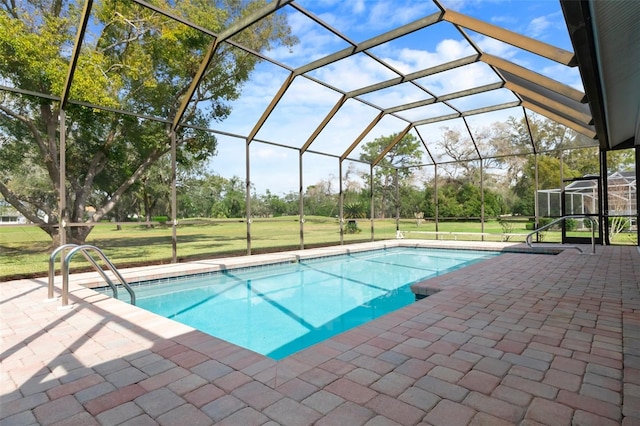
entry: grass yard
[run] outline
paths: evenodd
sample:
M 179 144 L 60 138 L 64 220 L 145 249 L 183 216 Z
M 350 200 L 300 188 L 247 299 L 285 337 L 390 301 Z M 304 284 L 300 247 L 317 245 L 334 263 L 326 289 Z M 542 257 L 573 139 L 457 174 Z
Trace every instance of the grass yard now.
M 85 242 L 99 247 L 117 267 L 156 263 L 170 263 L 172 254 L 172 230 L 170 226 L 149 227 L 134 223 L 122 225 L 120 230 L 113 223 L 101 223 L 94 228 Z M 202 220 L 180 221 L 177 230 L 177 253 L 179 261 L 247 254 L 247 225 L 242 219 L 224 220 Z M 2 226 L 0 230 L 0 281 L 21 277 L 46 276 L 48 268 L 48 260 L 52 249 L 50 237 L 35 226 Z M 300 249 L 300 224 L 297 216 L 269 219 L 254 219 L 251 225 L 251 253 Z M 502 241 L 506 239 L 499 221 L 492 220 L 484 224 L 484 236 L 480 222 L 441 221 L 438 226 L 439 240 L 492 241 Z M 338 219 L 325 217 L 306 217 L 304 225 L 304 247 L 341 244 Z M 400 230 L 405 231 L 405 238 L 436 239 L 435 223 L 427 222 L 417 225 L 415 220 L 400 220 Z M 375 220 L 374 240 L 396 239 L 396 221 L 392 219 Z M 367 219 L 359 219 L 357 223 L 358 233 L 344 235 L 345 243 L 371 241 L 371 222 Z M 509 241 L 522 242 L 529 231 L 525 229 L 526 221 L 516 222 L 508 232 L 522 235 L 509 236 Z M 559 242 L 561 237 L 557 230 L 544 233 L 544 242 Z M 73 260 L 72 267 L 78 269 L 88 266 L 79 254 Z M 619 235 L 617 244 L 636 244 L 635 240 L 627 235 Z M 575 232 L 570 235 L 590 237 L 590 232 Z
M 95 226 L 85 242 L 100 248 L 117 267 L 154 263 L 170 263 L 172 255 L 172 230 L 170 226 L 149 227 L 136 224 L 123 224 L 118 231 L 116 224 L 104 223 Z M 177 254 L 180 261 L 194 259 L 247 254 L 247 227 L 245 221 L 235 220 L 186 222 L 177 227 Z M 46 276 L 52 245 L 49 236 L 37 227 L 29 226 L 8 227 L 0 227 L 0 282 L 19 277 Z M 297 217 L 284 217 L 266 220 L 255 219 L 251 226 L 251 243 L 252 253 L 300 248 L 300 224 Z M 339 223 L 333 218 L 313 217 L 306 219 L 304 226 L 305 246 L 340 244 Z M 369 224 L 367 220 L 367 227 L 359 234 L 344 234 L 345 242 L 357 242 L 370 240 Z M 88 264 L 77 254 L 72 263 L 72 267 L 82 268 Z M 387 238 L 395 237 L 395 229 Z

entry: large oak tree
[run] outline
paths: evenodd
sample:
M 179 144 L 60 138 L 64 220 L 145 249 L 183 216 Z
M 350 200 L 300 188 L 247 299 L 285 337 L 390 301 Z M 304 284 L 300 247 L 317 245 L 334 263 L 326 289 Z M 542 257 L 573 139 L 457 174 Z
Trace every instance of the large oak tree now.
M 62 215 L 67 222 L 86 225 L 68 227 L 67 237 L 70 242 L 82 243 L 92 229 L 91 225 L 105 217 L 158 160 L 169 152 L 171 123 L 213 38 L 209 35 L 127 0 L 105 0 L 94 4 L 69 94 L 70 103 L 64 108 L 66 127 L 66 210 Z M 38 224 L 58 243 L 59 206 L 61 169 L 59 164 L 61 96 L 65 86 L 74 41 L 80 21 L 82 5 L 73 0 L 0 0 L 0 83 L 20 90 L 0 91 L 0 194 L 30 221 Z M 201 161 L 215 154 L 216 140 L 212 134 L 196 128 L 209 127 L 212 120 L 223 120 L 230 112 L 229 102 L 238 98 L 241 88 L 258 61 L 257 57 L 229 44 L 222 43 L 185 111 L 183 122 L 192 126 L 177 129 L 178 160 L 186 164 Z M 178 2 L 156 0 L 153 5 L 216 33 L 266 4 L 266 0 L 187 0 Z M 291 45 L 297 41 L 291 35 L 284 15 L 273 14 L 234 36 L 233 41 L 256 51 L 268 49 L 278 44 Z M 168 123 L 110 111 L 127 111 L 150 117 L 165 118 Z M 88 107 L 89 104 L 104 106 L 108 110 Z

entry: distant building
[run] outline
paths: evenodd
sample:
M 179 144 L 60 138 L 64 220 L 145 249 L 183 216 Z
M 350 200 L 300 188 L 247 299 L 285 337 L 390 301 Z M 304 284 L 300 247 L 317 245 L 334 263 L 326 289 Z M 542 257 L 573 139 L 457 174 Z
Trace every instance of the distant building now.
M 607 177 L 608 185 L 608 217 L 629 217 L 633 229 L 637 225 L 636 221 L 637 211 L 637 183 L 634 170 L 627 172 L 614 172 Z M 565 195 L 566 211 L 576 215 L 596 213 L 598 209 L 598 193 L 596 181 L 594 176 L 594 180 L 582 180 L 573 182 L 565 187 Z M 560 188 L 538 191 L 538 215 L 544 217 L 561 217 L 561 200 L 562 192 Z
M 27 224 L 28 222 L 26 218 L 11 206 L 7 204 L 0 202 L 0 225 L 17 224 Z

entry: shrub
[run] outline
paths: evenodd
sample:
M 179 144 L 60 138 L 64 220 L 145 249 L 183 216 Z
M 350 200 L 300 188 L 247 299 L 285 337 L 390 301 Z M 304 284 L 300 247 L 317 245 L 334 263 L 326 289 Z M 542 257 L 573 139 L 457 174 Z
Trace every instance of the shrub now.
M 344 229 L 344 232 L 348 234 L 353 234 L 362 232 L 361 231 L 361 230 L 357 225 L 357 224 L 356 220 L 352 219 L 348 220 Z
M 513 233 L 513 232 L 515 228 L 515 223 L 504 219 L 498 219 L 499 223 L 502 229 L 502 233 L 504 234 L 508 234 Z M 509 241 L 510 237 L 509 235 L 504 235 L 504 241 Z
M 151 221 L 155 222 L 159 222 L 161 224 L 166 224 L 168 220 L 168 216 L 164 215 L 165 216 L 153 216 L 151 219 Z

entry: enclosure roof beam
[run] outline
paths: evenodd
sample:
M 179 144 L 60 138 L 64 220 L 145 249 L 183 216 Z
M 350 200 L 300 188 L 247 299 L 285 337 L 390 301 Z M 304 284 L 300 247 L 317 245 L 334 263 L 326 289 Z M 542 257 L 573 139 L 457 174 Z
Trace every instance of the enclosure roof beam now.
M 581 103 L 587 103 L 586 95 L 582 92 L 564 84 L 540 74 L 498 57 L 484 53 L 479 57 L 481 61 L 495 68 L 501 73 L 503 78 L 508 82 L 510 74 L 514 75 L 540 86 L 548 89 Z M 505 70 L 509 74 L 505 74 Z
M 353 41 L 329 24 L 304 8 L 296 2 L 291 3 L 291 7 L 297 10 L 308 18 L 343 40 L 349 44 L 354 46 L 358 43 Z
M 378 156 L 372 163 L 372 167 L 375 167 L 386 155 L 388 153 L 392 150 L 394 146 L 398 144 L 402 138 L 406 135 L 413 126 L 414 125 L 410 124 L 404 128 L 394 139 Z
M 483 159 L 482 154 L 481 154 L 473 134 L 466 118 L 467 117 L 462 117 L 462 119 L 468 133 L 477 155 L 478 155 L 478 159 L 482 160 Z
M 573 53 L 534 39 L 519 34 L 451 10 L 446 10 L 444 16 L 444 20 L 456 25 L 466 28 L 484 35 L 530 52 L 565 65 L 573 67 L 577 66 L 577 61 Z
M 348 97 L 356 97 L 365 94 L 397 85 L 402 83 L 411 81 L 439 73 L 477 62 L 479 55 L 472 55 L 435 66 L 399 77 L 361 88 L 347 92 Z
M 436 103 L 436 97 L 431 97 L 431 98 L 420 101 L 413 102 L 393 107 L 383 110 L 388 114 L 392 114 L 403 111 L 424 106 L 430 105 Z
M 300 152 L 302 154 L 307 151 L 309 147 L 317 137 L 348 99 L 346 95 L 343 95 L 334 106 L 331 110 L 325 117 L 310 136 L 303 146 L 301 147 Z
M 358 145 L 364 138 L 379 122 L 385 114 L 381 111 L 370 123 L 361 133 L 340 157 L 340 161 L 344 161 L 348 156 Z
M 247 137 L 247 141 L 250 143 L 255 137 L 258 132 L 284 95 L 292 83 L 295 78 L 295 76 L 292 71 L 285 80 L 278 91 L 272 99 L 260 118 L 251 131 Z
M 462 112 L 458 112 L 454 113 L 413 122 L 413 126 L 420 126 L 453 119 L 458 118 L 474 115 L 510 108 L 515 107 L 520 105 L 522 103 L 519 101 L 515 101 L 491 106 L 479 108 Z
M 465 111 L 460 114 L 464 117 L 468 116 L 486 113 L 500 110 L 505 109 L 516 107 L 521 105 L 521 101 L 515 101 L 479 108 Z
M 61 99 L 59 96 L 51 94 L 47 94 L 19 88 L 15 87 L 0 85 L 0 91 L 5 91 L 9 92 L 16 93 L 23 95 L 31 96 L 54 101 L 60 101 Z M 96 106 L 96 108 L 102 108 L 97 106 Z M 69 101 L 72 102 L 74 101 Z
M 436 165 L 436 162 L 434 157 L 427 146 L 425 140 L 420 131 L 417 127 L 413 127 L 428 155 L 431 160 L 432 164 Z
M 215 55 L 220 44 L 235 35 L 289 3 L 294 0 L 274 0 L 255 12 L 240 19 L 220 33 L 211 44 L 196 73 L 192 81 L 190 86 L 184 95 L 174 118 L 171 130 L 175 130 L 182 119 L 191 100 L 197 88 L 200 84 L 210 63 Z
M 523 89 L 528 93 L 535 93 L 536 95 L 567 106 L 568 107 L 585 116 L 585 122 L 591 124 L 592 118 L 591 110 L 588 104 L 577 101 L 573 98 L 565 96 L 544 86 L 539 85 L 534 82 L 510 73 L 507 71 L 500 71 L 509 84 Z M 514 93 L 522 95 L 524 92 L 516 93 L 513 89 Z
M 482 93 L 501 88 L 505 85 L 501 80 L 500 82 L 493 83 L 461 91 L 449 93 L 438 97 L 410 103 L 386 109 L 385 110 L 386 113 L 390 114 L 431 104 L 446 101 L 476 94 Z
M 187 26 L 193 29 L 208 35 L 215 39 L 219 37 L 219 35 L 208 29 L 187 20 L 182 17 L 142 0 L 131 0 L 131 1 L 182 24 Z M 231 40 L 227 39 L 225 42 L 237 48 L 260 58 L 261 59 L 274 64 L 289 71 L 293 71 L 290 67 L 262 54 L 262 53 L 244 46 Z
M 451 100 L 472 95 L 486 92 L 499 89 L 504 87 L 504 82 L 500 81 L 498 82 L 492 83 L 485 85 L 472 88 L 461 91 L 451 93 L 440 96 L 437 98 L 437 102 L 442 102 Z
M 413 122 L 414 127 L 415 126 L 420 126 L 448 120 L 459 118 L 461 117 L 461 114 L 456 112 L 456 113 L 449 114 L 431 118 L 420 120 Z
M 528 115 L 527 114 L 526 108 L 522 105 L 522 110 L 526 125 L 527 129 L 527 130 L 532 148 L 532 152 L 537 155 L 537 148 L 534 140 Z
M 528 88 L 523 87 L 515 83 L 507 82 L 505 87 L 517 93 L 523 97 L 533 100 L 542 105 L 546 105 L 548 109 L 557 111 L 571 117 L 579 122 L 579 124 L 587 125 L 592 124 L 592 119 L 591 115 L 577 110 L 573 108 L 569 105 L 558 100 L 544 96 Z
M 212 31 L 204 27 L 195 24 L 187 20 L 176 14 L 170 12 L 164 9 L 153 4 L 147 2 L 143 0 L 131 0 L 132 2 L 151 10 L 166 17 L 176 21 L 191 28 L 203 33 L 210 35 L 214 38 L 218 38 L 218 35 Z
M 300 67 L 295 70 L 295 75 L 300 75 L 348 57 L 352 55 L 377 46 L 429 26 L 442 20 L 442 13 L 438 12 L 422 18 L 418 20 L 372 38 L 356 45 L 344 49 Z M 347 39 L 343 35 L 342 39 Z
M 69 94 L 69 93 L 74 76 L 78 59 L 80 54 L 84 36 L 92 8 L 93 0 L 86 0 L 83 9 L 81 19 L 81 23 L 78 29 L 75 40 L 72 54 L 61 96 L 61 100 L 60 109 L 65 109 Z
M 524 100 L 522 106 L 528 109 L 546 117 L 558 123 L 574 130 L 592 139 L 596 139 L 597 135 L 592 126 L 584 126 L 577 123 L 562 116 L 557 113 L 550 111 L 542 106 L 530 101 Z
M 577 119 L 571 114 L 566 111 L 566 108 L 557 108 L 547 99 L 541 99 L 533 97 L 529 97 L 525 95 L 521 95 L 523 104 L 525 102 L 536 105 L 551 113 L 564 118 L 564 119 L 574 123 L 576 125 L 585 128 L 590 128 L 595 130 L 595 127 L 590 123 L 585 122 L 581 120 Z

